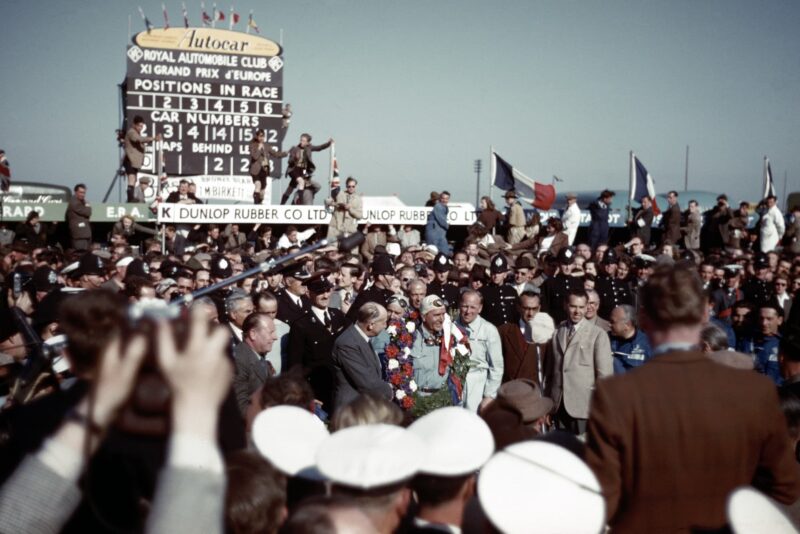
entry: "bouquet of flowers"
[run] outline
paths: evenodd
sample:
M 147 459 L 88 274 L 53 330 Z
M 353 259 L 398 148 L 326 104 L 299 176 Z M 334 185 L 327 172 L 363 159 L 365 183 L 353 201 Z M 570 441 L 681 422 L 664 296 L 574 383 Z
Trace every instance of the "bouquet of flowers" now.
M 392 320 L 386 330 L 389 335 L 389 341 L 386 345 L 384 350 L 386 378 L 393 390 L 393 401 L 406 411 L 414 407 L 415 399 L 414 392 L 418 389 L 413 377 L 413 364 L 410 356 L 416 325 L 413 320 Z

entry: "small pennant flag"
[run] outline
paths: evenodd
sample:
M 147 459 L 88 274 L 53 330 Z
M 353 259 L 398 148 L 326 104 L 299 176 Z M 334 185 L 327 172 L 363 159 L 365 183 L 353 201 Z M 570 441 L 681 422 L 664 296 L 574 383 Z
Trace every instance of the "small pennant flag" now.
M 147 32 L 150 33 L 152 29 L 152 25 L 148 18 L 145 15 L 141 7 L 139 5 L 138 9 L 143 20 L 145 24 Z
M 182 2 L 182 6 L 183 18 L 185 28 L 189 28 L 189 24 L 188 13 L 185 3 L 186 2 Z
M 234 11 L 234 8 L 235 7 L 231 6 L 229 19 L 230 19 L 229 25 L 229 29 L 232 30 L 235 25 L 239 22 L 240 18 L 239 14 Z
M 253 17 L 253 15 L 252 10 L 249 15 L 248 22 L 247 33 L 249 33 L 249 30 L 252 29 L 258 34 L 260 34 L 260 31 L 258 26 Z
M 223 21 L 225 20 L 225 16 L 223 11 L 222 10 L 218 10 L 216 4 L 213 4 L 213 23 L 215 23 L 219 21 Z
M 643 197 L 649 197 L 652 202 L 653 213 L 656 215 L 661 214 L 660 209 L 657 205 L 655 195 L 654 181 L 649 173 L 642 163 L 631 153 L 633 160 L 631 183 L 631 193 L 630 200 L 634 200 L 640 202 Z
M 169 29 L 170 27 L 168 16 L 168 13 L 166 7 L 164 3 L 162 3 L 162 9 L 165 25 L 165 29 Z
M 764 176 L 763 178 L 764 186 L 762 199 L 765 199 L 770 196 L 776 196 L 773 178 L 770 163 L 767 157 L 765 155 L 764 160 Z
M 212 23 L 212 19 L 207 12 L 205 6 L 204 2 L 201 2 L 202 18 L 202 23 L 207 26 L 211 24 Z

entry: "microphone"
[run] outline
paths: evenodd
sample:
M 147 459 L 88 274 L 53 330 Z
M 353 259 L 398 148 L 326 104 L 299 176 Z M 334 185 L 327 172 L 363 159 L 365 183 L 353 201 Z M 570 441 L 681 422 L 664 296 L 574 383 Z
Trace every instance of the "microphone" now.
M 338 250 L 344 252 L 348 252 L 354 248 L 359 247 L 365 240 L 365 235 L 361 232 L 356 232 L 348 236 L 339 238 L 338 241 Z

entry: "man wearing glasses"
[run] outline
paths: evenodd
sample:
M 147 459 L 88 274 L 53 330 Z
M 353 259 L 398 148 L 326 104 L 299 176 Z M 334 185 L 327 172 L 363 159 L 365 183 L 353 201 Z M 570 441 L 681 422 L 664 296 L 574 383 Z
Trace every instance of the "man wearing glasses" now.
M 341 236 L 348 236 L 356 232 L 358 221 L 363 215 L 363 207 L 361 195 L 356 192 L 357 180 L 352 177 L 348 177 L 346 181 L 346 186 L 345 191 L 339 191 L 335 198 L 328 198 L 325 202 L 326 206 L 333 211 L 329 225 L 327 237 L 329 240 L 337 238 Z

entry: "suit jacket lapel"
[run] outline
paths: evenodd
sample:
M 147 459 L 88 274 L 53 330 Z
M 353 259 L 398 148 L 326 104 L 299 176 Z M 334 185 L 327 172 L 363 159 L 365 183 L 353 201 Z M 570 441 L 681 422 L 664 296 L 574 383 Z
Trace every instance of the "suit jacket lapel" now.
M 267 375 L 264 365 L 262 365 L 261 360 L 258 354 L 248 345 L 248 349 L 250 356 L 252 366 L 256 374 L 262 381 L 266 381 Z

